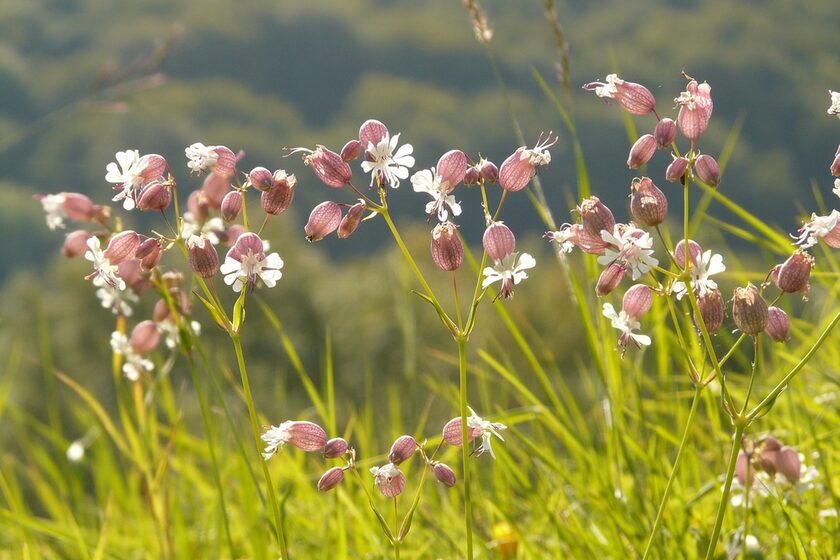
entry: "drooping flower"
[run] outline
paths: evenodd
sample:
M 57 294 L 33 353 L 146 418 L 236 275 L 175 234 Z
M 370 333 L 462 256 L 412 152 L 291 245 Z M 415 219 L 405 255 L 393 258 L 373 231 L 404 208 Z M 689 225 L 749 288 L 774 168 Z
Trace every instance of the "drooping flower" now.
M 115 157 L 117 161 L 109 163 L 106 167 L 106 181 L 115 185 L 113 190 L 118 191 L 112 200 L 116 202 L 122 200 L 124 209 L 130 211 L 136 207 L 137 199 L 143 187 L 156 180 L 161 180 L 166 169 L 166 163 L 163 157 L 155 154 L 145 155 L 141 157 L 138 150 L 127 150 L 116 153 Z
M 498 292 L 497 298 L 509 299 L 513 296 L 514 286 L 519 283 L 528 278 L 527 269 L 533 268 L 536 264 L 535 259 L 528 253 L 519 253 L 515 252 L 508 255 L 504 258 L 495 262 L 493 267 L 486 267 L 483 272 L 484 278 L 482 284 L 482 288 L 486 288 L 496 282 L 501 282 L 502 284 Z
M 325 429 L 314 423 L 306 421 L 286 421 L 277 426 L 271 426 L 262 434 L 261 439 L 266 442 L 266 446 L 262 454 L 265 460 L 269 460 L 277 451 L 279 447 L 287 443 L 304 451 L 309 452 L 321 450 L 325 447 L 327 441 Z
M 188 167 L 192 173 L 199 174 L 205 171 L 210 171 L 224 177 L 229 176 L 233 173 L 237 159 L 235 154 L 228 148 L 224 146 L 206 146 L 201 143 L 195 143 L 185 148 L 185 154 L 188 160 Z
M 225 261 L 221 266 L 220 271 L 224 277 L 224 282 L 232 287 L 235 292 L 241 292 L 244 285 L 251 291 L 256 285 L 258 278 L 269 288 L 274 287 L 282 275 L 283 261 L 277 253 L 272 253 L 266 256 L 262 239 L 257 234 L 250 232 L 241 234 L 226 256 Z
M 520 147 L 503 162 L 499 170 L 499 184 L 505 190 L 511 192 L 517 192 L 525 188 L 534 176 L 538 167 L 548 165 L 551 160 L 551 155 L 548 149 L 558 142 L 559 137 L 553 137 L 550 131 L 543 140 L 543 134 L 540 135 L 534 148 Z
M 602 239 L 607 245 L 604 254 L 597 259 L 599 264 L 608 265 L 617 261 L 627 266 L 631 273 L 634 281 L 648 272 L 654 267 L 658 265 L 658 260 L 652 256 L 654 252 L 652 248 L 653 240 L 648 233 L 630 224 L 616 224 L 611 232 L 604 230 L 600 231 Z
M 362 125 L 359 138 L 366 150 L 365 159 L 361 164 L 362 169 L 367 173 L 371 173 L 371 185 L 379 184 L 388 185 L 394 188 L 399 187 L 400 181 L 408 178 L 410 168 L 414 166 L 413 148 L 412 144 L 405 144 L 398 148 L 400 132 L 391 137 L 386 127 L 380 121 L 370 120 Z
M 557 231 L 549 231 L 545 233 L 544 237 L 556 243 L 560 252 L 568 254 L 576 247 L 589 254 L 603 254 L 607 245 L 600 236 L 595 236 L 590 233 L 584 228 L 583 224 L 565 224 Z
M 632 317 L 623 309 L 617 313 L 611 303 L 604 303 L 602 310 L 603 315 L 611 320 L 612 327 L 620 331 L 619 344 L 623 351 L 631 341 L 638 347 L 651 345 L 651 340 L 649 336 L 633 332 L 640 328 L 640 323 L 636 318 Z
M 795 237 L 795 244 L 804 249 L 812 247 L 818 243 L 819 239 L 824 239 L 826 243 L 835 248 L 840 247 L 840 211 L 835 209 L 825 216 L 819 216 L 815 213 L 812 213 L 811 219 L 802 226 L 798 231 Z
M 118 265 L 111 264 L 110 260 L 105 256 L 98 237 L 92 236 L 87 242 L 88 250 L 85 254 L 85 259 L 93 263 L 94 272 L 87 276 L 86 279 L 91 279 L 96 287 L 101 287 L 106 285 L 118 290 L 125 290 L 126 284 L 124 280 L 118 275 Z
M 123 362 L 122 371 L 126 378 L 132 381 L 137 381 L 143 373 L 150 372 L 154 369 L 154 365 L 152 361 L 143 357 L 132 349 L 129 338 L 125 334 L 118 331 L 113 331 L 111 338 L 111 345 L 113 352 L 122 356 Z
M 52 230 L 65 227 L 64 219 L 68 217 L 64 207 L 65 197 L 62 192 L 57 194 L 48 194 L 40 197 L 40 201 L 46 216 L 46 223 L 49 229 Z
M 476 456 L 480 456 L 487 452 L 491 457 L 495 459 L 491 444 L 491 439 L 493 435 L 501 441 L 505 441 L 500 432 L 508 428 L 504 424 L 488 421 L 478 416 L 472 408 L 468 407 L 470 414 L 467 418 L 467 427 L 468 443 L 480 437 L 482 441 L 478 448 L 473 452 Z M 449 421 L 443 428 L 443 439 L 452 446 L 461 446 L 463 440 L 462 435 L 461 420 L 459 416 Z
M 594 91 L 598 97 L 616 100 L 628 112 L 635 115 L 645 115 L 653 111 L 655 107 L 655 100 L 651 92 L 645 87 L 640 84 L 626 81 L 621 79 L 615 74 L 606 75 L 605 82 L 592 82 L 584 85 L 583 90 Z
M 711 89 L 708 83 L 698 84 L 696 80 L 691 79 L 687 85 L 686 91 L 682 92 L 674 101 L 680 108 L 677 119 L 677 123 L 684 136 L 690 140 L 696 140 L 705 132 L 713 111 L 713 104 L 710 93 Z
M 377 487 L 382 494 L 387 497 L 396 497 L 404 490 L 406 481 L 403 473 L 391 462 L 380 467 L 372 467 L 370 471 L 374 478 Z
M 723 257 L 719 254 L 713 254 L 711 250 L 706 250 L 701 257 L 695 260 L 690 270 L 691 277 L 690 284 L 692 289 L 696 295 L 701 296 L 717 289 L 717 283 L 709 277 L 727 270 L 723 262 Z M 673 291 L 676 295 L 678 300 L 687 294 L 686 284 L 680 280 L 673 283 Z
M 830 105 L 827 111 L 827 114 L 836 116 L 840 119 L 840 92 L 829 90 L 830 98 Z
M 456 186 L 463 180 L 466 173 L 466 155 L 459 150 L 452 150 L 441 157 L 436 167 L 420 171 L 411 176 L 411 182 L 415 192 L 425 192 L 433 198 L 426 206 L 425 210 L 430 220 L 435 214 L 441 222 L 447 221 L 450 212 L 455 216 L 459 216 L 462 210 L 452 193 Z

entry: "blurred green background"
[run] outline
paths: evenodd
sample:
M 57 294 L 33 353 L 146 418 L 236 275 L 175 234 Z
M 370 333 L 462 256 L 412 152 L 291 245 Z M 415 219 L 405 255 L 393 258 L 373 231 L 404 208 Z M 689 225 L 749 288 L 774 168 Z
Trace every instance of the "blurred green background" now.
M 284 147 L 325 144 L 337 150 L 366 118 L 377 117 L 415 146 L 417 169 L 432 166 L 443 151 L 456 147 L 501 162 L 518 144 L 484 46 L 475 41 L 469 16 L 459 1 L 218 1 L 4 0 L 0 5 L 0 256 L 0 332 L 22 378 L 40 368 L 37 346 L 49 337 L 57 366 L 107 388 L 108 334 L 114 325 L 81 278 L 87 266 L 58 257 L 62 233 L 47 231 L 35 193 L 80 191 L 103 203 L 110 198 L 103 170 L 118 149 L 162 153 L 179 173 L 183 191 L 201 184 L 186 174 L 183 147 L 197 141 L 246 150 L 242 170 L 257 165 L 287 169 L 301 178 L 294 209 L 272 225 L 269 238 L 288 264 L 279 288 L 262 294 L 282 319 L 308 365 L 317 371 L 323 360 L 324 332 L 334 333 L 340 381 L 349 397 L 360 397 L 359 384 L 366 374 L 424 376 L 435 370 L 442 380 L 454 373 L 452 365 L 435 360 L 428 349 L 446 344 L 430 311 L 401 297 L 414 285 L 389 248 L 383 223 L 365 224 L 351 240 L 329 239 L 314 247 L 305 246 L 301 225 L 312 206 L 336 193 L 318 182 L 297 158 L 283 159 Z M 714 155 L 740 116 L 744 127 L 727 172 L 727 194 L 782 230 L 793 231 L 798 223 L 793 201 L 811 200 L 811 181 L 826 182 L 826 169 L 838 141 L 836 123 L 825 116 L 828 88 L 840 89 L 840 13 L 831 1 L 790 2 L 666 1 L 557 1 L 555 8 L 570 47 L 572 99 L 595 192 L 625 218 L 627 187 L 633 175 L 624 164 L 629 146 L 618 107 L 608 107 L 578 87 L 618 69 L 623 77 L 646 84 L 656 95 L 661 113 L 673 115 L 672 100 L 683 88 L 682 70 L 711 83 L 716 111 L 703 146 Z M 544 129 L 562 132 L 552 163 L 542 175 L 545 192 L 559 222 L 567 220 L 568 199 L 576 179 L 569 142 L 555 111 L 531 75 L 534 68 L 560 93 L 555 64 L 561 59 L 541 1 L 484 2 L 495 35 L 489 45 L 525 135 L 532 142 Z M 520 233 L 520 242 L 542 263 L 509 309 L 534 336 L 547 355 L 562 356 L 572 370 L 579 361 L 580 335 L 557 267 L 540 238 L 542 224 L 524 195 L 506 207 L 505 221 Z M 405 185 L 393 198 L 400 224 L 413 224 L 410 237 L 418 255 L 426 255 L 428 228 L 422 221 L 423 198 Z M 273 336 L 256 327 L 250 340 L 257 378 L 286 375 Z M 481 235 L 477 193 L 460 190 L 466 205 L 463 233 L 475 243 Z M 38 399 L 40 383 L 15 383 L 18 399 Z M 505 343 L 490 324 L 479 331 L 488 343 Z M 155 217 L 146 216 L 139 229 L 157 225 Z M 280 381 L 276 395 L 284 402 L 287 386 Z M 143 319 L 152 301 L 134 315 Z M 213 326 L 198 312 L 207 333 Z

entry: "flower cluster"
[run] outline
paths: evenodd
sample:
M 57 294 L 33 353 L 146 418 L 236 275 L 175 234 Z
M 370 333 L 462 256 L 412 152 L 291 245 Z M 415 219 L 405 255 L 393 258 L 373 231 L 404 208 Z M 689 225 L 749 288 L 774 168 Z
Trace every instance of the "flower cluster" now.
M 755 443 L 747 441 L 738 454 L 735 471 L 736 484 L 730 500 L 733 506 L 737 507 L 747 504 L 746 492 L 750 492 L 752 496 L 765 497 L 775 493 L 790 499 L 814 488 L 819 474 L 814 467 L 806 464 L 804 455 L 793 448 L 783 444 L 770 435 Z

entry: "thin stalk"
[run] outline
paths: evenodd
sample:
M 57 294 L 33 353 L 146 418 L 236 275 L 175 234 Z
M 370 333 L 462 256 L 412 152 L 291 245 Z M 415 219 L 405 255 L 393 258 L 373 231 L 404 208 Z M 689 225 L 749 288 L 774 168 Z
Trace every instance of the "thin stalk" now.
M 459 298 L 457 284 L 456 273 L 454 270 L 451 272 L 452 280 L 454 297 L 456 309 L 456 313 L 459 330 L 462 330 L 463 326 L 462 316 Z
M 467 371 L 466 350 L 467 340 L 462 337 L 458 339 L 459 365 L 460 393 L 461 435 L 462 436 L 461 445 L 463 466 L 466 542 L 467 549 L 466 558 L 472 560 L 473 556 L 473 536 L 471 495 L 469 461 L 467 414 Z
M 742 556 L 743 560 L 746 560 L 748 556 L 747 553 L 746 540 L 748 536 L 749 532 L 750 503 L 750 484 L 745 485 L 745 500 L 744 505 L 745 509 L 744 516 L 744 528 L 741 548 Z M 748 465 L 748 473 L 750 467 Z
M 753 387 L 759 360 L 759 336 L 755 335 L 754 338 L 754 358 L 752 364 L 752 370 L 744 403 L 740 413 L 743 416 L 748 406 Z
M 398 508 L 397 497 L 393 497 L 394 512 L 395 534 L 398 534 L 399 528 L 399 521 Z M 400 560 L 400 540 L 398 537 L 393 539 L 394 555 L 395 560 Z
M 235 350 L 242 383 L 256 445 L 258 453 L 261 446 L 261 437 L 258 419 L 254 405 L 242 349 L 239 332 L 231 332 L 231 337 Z M 274 517 L 275 533 L 281 547 L 281 559 L 287 559 L 288 555 L 285 537 L 281 520 L 280 513 L 269 469 L 266 461 L 260 460 L 261 466 L 267 486 L 266 490 Z
M 701 397 L 704 386 L 696 384 L 693 398 L 687 421 L 686 422 L 681 442 L 665 488 L 649 538 L 643 554 L 643 560 L 647 559 L 651 552 L 653 543 L 661 526 L 663 520 L 663 516 L 677 472 L 681 463 L 682 457 L 688 441 Z
M 737 459 L 738 454 L 741 446 L 741 442 L 746 425 L 746 422 L 737 422 L 733 436 L 733 441 L 722 495 L 715 520 L 714 527 L 705 558 L 711 560 L 714 556 L 714 552 L 719 538 L 724 516 L 728 505 L 732 481 L 734 476 Z

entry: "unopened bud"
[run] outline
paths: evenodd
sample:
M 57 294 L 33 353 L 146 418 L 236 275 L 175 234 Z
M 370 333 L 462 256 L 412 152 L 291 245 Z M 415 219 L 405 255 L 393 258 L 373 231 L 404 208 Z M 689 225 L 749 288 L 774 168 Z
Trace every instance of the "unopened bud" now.
M 657 123 L 654 132 L 654 137 L 659 148 L 663 149 L 669 146 L 674 142 L 676 131 L 676 124 L 671 118 L 664 118 Z
M 159 263 L 163 254 L 163 248 L 160 240 L 152 238 L 147 238 L 141 242 L 135 256 L 140 262 L 140 267 L 144 272 L 148 272 L 155 268 Z
M 320 479 L 318 483 L 318 490 L 322 492 L 326 492 L 335 488 L 344 480 L 344 469 L 341 467 L 333 467 L 325 472 Z
M 718 164 L 714 158 L 708 155 L 704 154 L 698 157 L 695 161 L 694 167 L 694 171 L 697 177 L 704 183 L 712 187 L 717 187 L 720 182 L 720 169 Z
M 318 205 L 313 209 L 305 226 L 306 239 L 310 242 L 315 242 L 319 241 L 337 229 L 342 219 L 341 207 L 336 202 L 330 201 L 325 201 Z
M 88 231 L 82 230 L 78 230 L 72 232 L 66 236 L 61 250 L 62 254 L 68 258 L 72 258 L 84 255 L 88 251 L 87 242 L 92 236 Z
M 243 201 L 242 200 L 242 193 L 239 191 L 230 191 L 225 196 L 222 201 L 220 210 L 223 220 L 227 222 L 235 220 L 241 211 Z
M 110 264 L 115 265 L 123 262 L 134 257 L 140 242 L 140 238 L 138 233 L 132 230 L 126 230 L 115 235 L 111 238 L 105 251 L 104 256 L 109 259 Z
M 674 250 L 674 258 L 679 266 L 684 269 L 686 268 L 686 258 L 685 241 L 681 239 L 677 244 Z M 695 267 L 702 252 L 702 247 L 696 242 L 692 240 L 688 240 L 688 251 L 690 261 Z
M 170 205 L 172 196 L 168 185 L 160 181 L 155 181 L 142 188 L 137 200 L 137 208 L 141 210 L 154 210 L 163 211 Z
M 92 220 L 95 216 L 97 212 L 97 206 L 86 196 L 80 193 L 62 193 L 63 197 L 63 202 L 62 207 L 68 218 L 75 221 L 85 221 Z
M 524 147 L 520 147 L 516 151 L 503 161 L 499 173 L 499 183 L 504 190 L 511 192 L 517 192 L 525 188 L 529 183 L 535 174 L 536 170 L 535 166 L 530 162 L 528 157 L 523 157 Z
M 798 452 L 794 449 L 785 445 L 777 454 L 775 460 L 775 465 L 777 472 L 781 473 L 791 484 L 798 482 L 801 475 L 801 463 Z
M 132 331 L 129 342 L 131 347 L 134 352 L 142 354 L 150 351 L 156 347 L 160 339 L 160 334 L 154 322 L 150 320 L 144 320 L 136 325 Z
M 771 339 L 777 342 L 787 342 L 790 338 L 790 321 L 786 313 L 782 310 L 774 306 L 768 307 L 768 319 L 765 331 Z
M 651 309 L 653 300 L 653 291 L 649 286 L 642 284 L 636 284 L 627 290 L 623 298 L 622 309 L 631 317 L 637 319 L 643 316 Z
M 502 222 L 493 222 L 487 228 L 483 236 L 483 246 L 489 258 L 494 261 L 501 260 L 515 251 L 516 241 L 513 232 Z
M 640 180 L 634 179 L 631 189 L 631 200 L 630 207 L 631 213 L 637 221 L 647 226 L 652 227 L 660 224 L 664 221 L 667 214 L 668 206 L 668 202 L 664 193 L 648 177 L 644 177 Z
M 287 175 L 284 170 L 279 170 L 274 173 L 272 180 L 274 185 L 268 190 L 263 192 L 261 198 L 261 204 L 263 209 L 267 214 L 278 215 L 288 209 L 293 200 L 296 183 L 296 179 L 295 175 Z
M 482 160 L 480 163 L 479 171 L 481 178 L 486 182 L 484 183 L 492 184 L 496 183 L 499 179 L 499 170 L 495 164 L 487 160 Z
M 689 162 L 687 158 L 683 157 L 679 157 L 674 160 L 667 168 L 665 173 L 666 181 L 671 182 L 682 182 L 687 170 Z
M 438 481 L 448 487 L 453 487 L 456 483 L 456 476 L 453 470 L 447 465 L 443 463 L 435 462 L 432 468 L 434 474 Z
M 292 445 L 306 452 L 312 452 L 324 449 L 327 441 L 326 432 L 322 427 L 314 423 L 306 421 L 292 421 L 288 423 L 288 432 L 289 436 L 287 442 Z
M 338 154 L 323 146 L 318 145 L 313 153 L 304 157 L 304 161 L 312 168 L 316 176 L 323 182 L 329 186 L 335 188 L 341 188 L 352 180 L 352 171 L 348 163 Z
M 453 271 L 458 269 L 462 265 L 464 257 L 464 249 L 458 236 L 456 226 L 450 222 L 444 222 L 436 226 L 432 231 L 431 248 L 432 261 L 440 268 L 445 271 Z
M 725 306 L 722 296 L 718 290 L 712 290 L 697 296 L 697 301 L 703 323 L 709 333 L 713 333 L 720 329 L 723 323 L 725 316 Z M 699 324 L 695 316 L 695 324 Z
M 364 150 L 367 150 L 370 143 L 375 147 L 384 136 L 388 135 L 388 129 L 383 123 L 375 119 L 369 119 L 362 124 L 359 131 L 359 140 Z
M 628 167 L 632 169 L 636 169 L 646 164 L 652 157 L 657 147 L 656 139 L 650 134 L 646 134 L 638 138 L 638 139 L 631 148 L 627 162 Z
M 347 142 L 342 149 L 340 153 L 340 156 L 342 160 L 349 163 L 359 157 L 362 151 L 363 147 L 359 140 L 354 139 Z
M 249 181 L 253 187 L 260 191 L 265 192 L 271 189 L 274 184 L 272 173 L 265 167 L 254 167 L 249 173 Z
M 396 439 L 390 450 L 389 457 L 389 461 L 395 465 L 398 465 L 412 457 L 417 448 L 417 442 L 411 435 L 403 435 Z
M 768 306 L 761 296 L 757 287 L 751 283 L 743 288 L 736 288 L 734 292 L 733 305 L 733 317 L 737 327 L 745 334 L 756 335 L 764 331 L 768 321 Z
M 206 176 L 202 186 L 202 191 L 205 196 L 209 206 L 215 210 L 220 210 L 223 199 L 231 189 L 229 177 L 213 172 Z
M 465 176 L 464 181 L 465 186 L 473 186 L 478 184 L 481 177 L 481 173 L 477 165 L 472 165 L 467 168 Z
M 624 264 L 614 261 L 603 270 L 598 279 L 595 288 L 595 292 L 597 296 L 602 297 L 607 295 L 617 288 L 626 273 L 627 268 Z
M 360 202 L 350 207 L 340 223 L 338 229 L 338 237 L 342 239 L 347 238 L 352 235 L 359 225 L 362 219 L 366 206 L 364 202 Z
M 198 236 L 193 235 L 189 238 L 186 243 L 188 250 L 188 256 L 189 264 L 192 270 L 201 277 L 207 279 L 213 277 L 219 270 L 219 259 L 217 251 L 205 234 L 201 234 Z
M 332 459 L 342 457 L 347 451 L 349 447 L 348 442 L 342 438 L 333 438 L 327 441 L 324 448 L 324 456 L 329 459 Z
M 581 217 L 581 222 L 585 231 L 592 236 L 600 239 L 602 229 L 612 233 L 616 222 L 612 213 L 608 207 L 601 202 L 599 198 L 594 195 L 583 201 L 577 209 Z
M 774 268 L 771 273 L 771 277 L 775 284 L 782 292 L 789 293 L 807 293 L 809 290 L 809 282 L 811 270 L 814 264 L 814 260 L 812 256 L 803 250 L 798 250 L 783 263 Z

